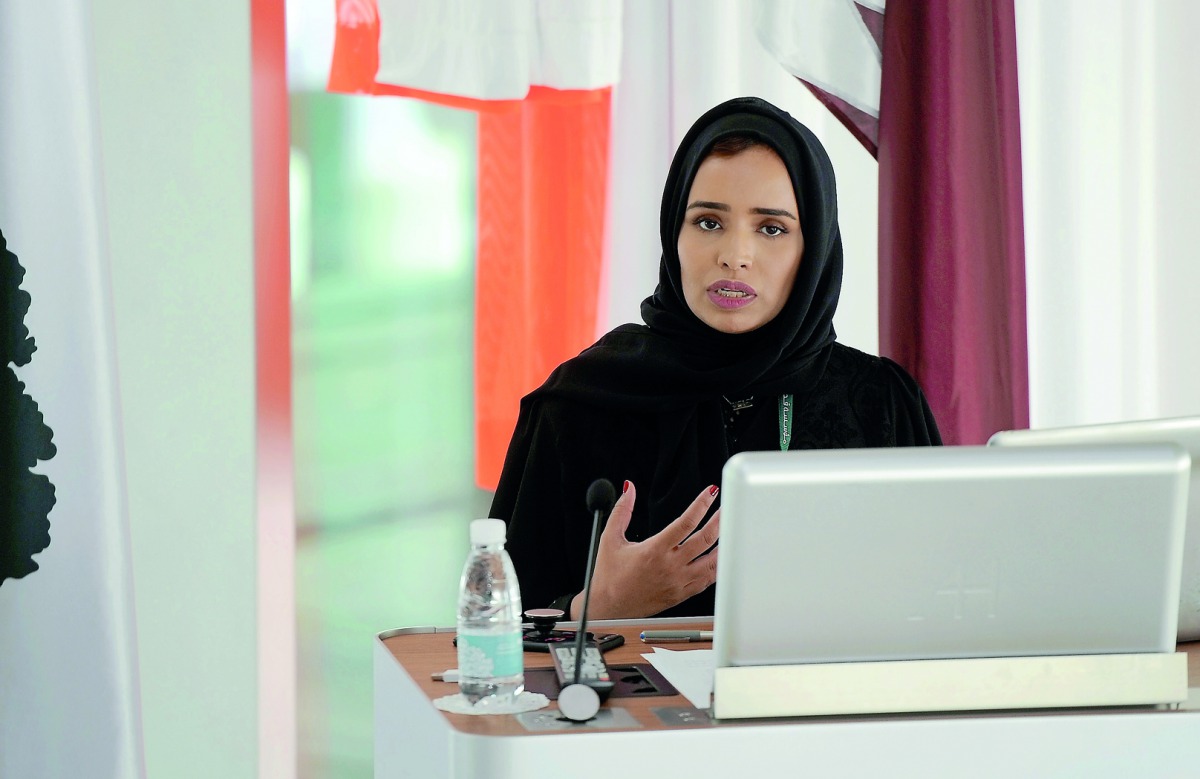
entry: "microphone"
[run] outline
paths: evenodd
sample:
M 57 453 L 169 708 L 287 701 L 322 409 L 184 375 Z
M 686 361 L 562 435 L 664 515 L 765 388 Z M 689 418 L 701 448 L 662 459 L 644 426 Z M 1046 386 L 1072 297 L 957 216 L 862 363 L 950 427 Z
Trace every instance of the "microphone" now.
M 588 510 L 594 513 L 598 512 L 609 513 L 616 501 L 616 492 L 612 483 L 605 479 L 598 479 L 589 486 L 586 495 L 586 503 Z
M 605 479 L 598 479 L 589 486 L 586 496 L 586 504 L 589 511 L 593 513 L 593 521 L 584 588 L 584 599 L 577 637 L 577 651 L 581 652 L 586 630 L 586 625 L 592 578 L 594 571 L 600 524 L 602 516 L 606 517 L 611 511 L 616 499 L 616 492 L 612 483 Z M 580 665 L 577 662 L 575 672 L 575 683 L 579 683 Z
M 586 496 L 587 509 L 593 513 L 593 523 L 585 579 L 583 604 L 576 636 L 573 683 L 564 687 L 560 692 L 558 702 L 560 711 L 568 719 L 578 722 L 590 720 L 598 712 L 601 702 L 597 691 L 591 686 L 579 683 L 584 662 L 584 649 L 590 593 L 595 565 L 601 519 L 610 513 L 616 500 L 616 492 L 612 483 L 605 479 L 598 479 L 589 486 Z M 603 666 L 603 659 L 598 660 Z

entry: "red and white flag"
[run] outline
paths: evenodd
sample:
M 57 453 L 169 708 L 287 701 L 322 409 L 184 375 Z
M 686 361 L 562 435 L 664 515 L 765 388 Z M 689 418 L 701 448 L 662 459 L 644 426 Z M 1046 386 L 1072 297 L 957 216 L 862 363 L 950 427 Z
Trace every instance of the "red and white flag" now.
M 485 4 L 464 0 L 434 3 L 404 0 L 338 0 L 338 20 L 329 90 L 416 98 L 478 112 L 478 232 L 475 321 L 476 480 L 481 487 L 494 489 L 516 421 L 520 398 L 540 384 L 557 365 L 593 343 L 603 302 L 611 92 L 620 74 L 621 0 L 507 0 Z

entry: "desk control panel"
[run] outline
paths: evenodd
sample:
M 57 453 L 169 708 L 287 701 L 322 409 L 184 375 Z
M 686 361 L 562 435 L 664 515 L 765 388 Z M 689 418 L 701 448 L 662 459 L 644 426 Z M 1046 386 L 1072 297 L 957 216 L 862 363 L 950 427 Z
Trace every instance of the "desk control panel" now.
M 589 642 L 584 645 L 579 676 L 579 682 L 593 688 L 602 701 L 608 697 L 615 685 L 600 650 L 595 643 Z M 576 645 L 558 645 L 550 649 L 560 687 L 564 687 L 575 682 Z

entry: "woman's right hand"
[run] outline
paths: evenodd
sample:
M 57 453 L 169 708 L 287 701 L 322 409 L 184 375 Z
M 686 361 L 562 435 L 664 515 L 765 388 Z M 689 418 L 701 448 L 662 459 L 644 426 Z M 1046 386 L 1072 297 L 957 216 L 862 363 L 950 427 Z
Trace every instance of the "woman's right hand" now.
M 637 618 L 651 616 L 679 603 L 711 586 L 716 580 L 717 549 L 704 553 L 718 540 L 720 509 L 716 512 L 702 530 L 693 534 L 716 498 L 718 490 L 716 486 L 706 488 L 679 517 L 657 534 L 641 542 L 632 542 L 625 538 L 636 497 L 636 490 L 632 482 L 625 482 L 625 488 L 599 538 L 588 619 Z M 571 601 L 571 616 L 577 620 L 581 616 L 583 592 Z

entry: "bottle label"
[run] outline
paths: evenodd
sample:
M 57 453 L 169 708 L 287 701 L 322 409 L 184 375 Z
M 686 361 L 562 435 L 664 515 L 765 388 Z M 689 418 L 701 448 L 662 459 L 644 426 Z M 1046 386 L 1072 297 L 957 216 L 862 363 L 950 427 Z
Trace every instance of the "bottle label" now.
M 477 678 L 514 676 L 523 673 L 523 648 L 521 632 L 510 632 L 502 634 L 471 635 L 460 632 L 458 636 L 458 660 L 459 672 L 462 677 L 473 677 Z

